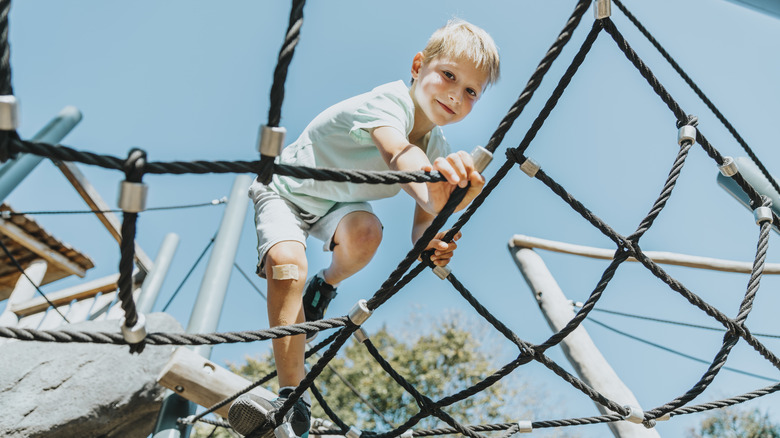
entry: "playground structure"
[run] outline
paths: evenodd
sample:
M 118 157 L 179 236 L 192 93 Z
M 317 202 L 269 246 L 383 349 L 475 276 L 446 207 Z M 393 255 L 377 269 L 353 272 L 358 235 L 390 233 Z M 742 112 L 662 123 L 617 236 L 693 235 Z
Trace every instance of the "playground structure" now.
M 144 310 L 133 311 L 132 301 L 135 290 L 132 274 L 128 273 L 129 259 L 137 258 L 140 253 L 137 248 L 133 248 L 132 241 L 133 229 L 122 231 L 122 245 L 123 261 L 120 265 L 120 277 L 117 281 L 126 323 L 125 338 L 114 334 L 108 337 L 112 343 L 125 343 L 136 344 L 134 349 L 141 349 L 144 342 L 154 345 L 171 342 L 176 343 L 181 342 L 185 345 L 196 345 L 202 343 L 198 348 L 204 357 L 208 356 L 209 345 L 217 342 L 267 338 L 280 335 L 279 333 L 265 332 L 248 335 L 224 336 L 197 336 L 172 338 L 156 334 L 140 336 L 140 330 L 136 325 Z M 590 422 L 604 422 L 613 423 L 625 419 L 651 426 L 653 421 L 664 419 L 666 414 L 677 415 L 688 412 L 689 407 L 683 408 L 689 400 L 694 398 L 696 392 L 704 389 L 698 385 L 683 397 L 670 404 L 651 411 L 643 411 L 617 404 L 598 392 L 589 388 L 572 375 L 565 379 L 585 392 L 593 399 L 616 414 L 605 415 L 601 417 L 563 422 L 550 421 L 530 422 L 522 422 L 496 429 L 512 433 L 519 431 L 527 432 L 535 428 L 580 424 L 586 424 Z M 140 194 L 140 178 L 144 172 L 161 172 L 174 170 L 178 172 L 182 169 L 186 172 L 201 172 L 208 167 L 205 163 L 174 163 L 169 167 L 162 163 L 144 163 L 143 157 L 137 153 L 133 154 L 125 161 L 117 159 L 81 155 L 74 151 L 47 145 L 43 141 L 33 142 L 11 143 L 9 148 L 14 152 L 40 153 L 65 161 L 78 161 L 89 164 L 94 164 L 101 161 L 110 168 L 124 168 L 128 175 L 129 191 Z M 516 164 L 520 164 L 522 170 L 531 176 L 542 181 L 559 194 L 582 215 L 616 242 L 619 250 L 612 258 L 615 267 L 632 256 L 638 259 L 656 274 L 661 274 L 656 265 L 639 248 L 637 242 L 643 231 L 638 230 L 636 235 L 624 238 L 616 234 L 591 214 L 542 171 L 523 155 L 523 151 L 533 138 L 533 131 L 519 148 L 509 150 L 509 158 L 502 169 L 506 168 L 505 173 Z M 312 323 L 290 328 L 281 335 L 314 331 L 325 328 L 344 327 L 337 339 L 333 340 L 333 346 L 329 347 L 328 353 L 337 351 L 339 343 L 343 344 L 352 332 L 357 332 L 360 318 L 366 318 L 366 309 L 374 310 L 396 292 L 407 281 L 408 276 L 401 280 L 400 276 L 405 269 L 409 267 L 420 251 L 420 247 L 410 251 L 410 255 L 396 271 L 402 272 L 384 284 L 372 300 L 366 303 L 365 307 L 358 305 L 353 315 L 348 318 L 336 318 L 316 324 Z M 663 195 L 654 207 L 653 212 L 656 216 L 670 194 L 687 152 L 693 146 L 694 140 L 701 144 L 719 165 L 723 166 L 724 172 L 729 173 L 734 168 L 728 167 L 728 160 L 720 156 L 697 130 L 691 130 L 695 125 L 695 120 L 690 118 L 676 106 L 669 96 L 659 92 L 680 123 L 681 134 L 680 143 L 681 149 Z M 707 376 L 714 377 L 725 361 L 732 344 L 739 338 L 744 339 L 777 367 L 777 360 L 771 352 L 763 348 L 759 341 L 752 337 L 739 320 L 732 320 L 716 310 L 709 307 L 672 280 L 663 279 L 693 303 L 712 316 L 729 330 L 728 342 L 724 342 L 723 349 Z M 322 178 L 340 178 L 348 180 L 364 180 L 374 178 L 378 180 L 383 177 L 359 172 L 349 172 L 327 171 L 318 173 L 314 169 L 307 173 L 302 170 L 278 168 L 273 168 L 268 157 L 273 157 L 272 152 L 256 163 L 248 164 L 240 163 L 231 168 L 230 163 L 219 163 L 223 170 L 244 172 L 250 170 L 255 173 L 268 177 L 271 171 L 280 172 L 289 172 L 295 175 Z M 501 329 L 501 324 L 497 321 L 491 321 L 504 335 L 513 340 L 520 348 L 521 354 L 516 361 L 507 367 L 515 368 L 532 359 L 540 361 L 551 368 L 559 369 L 544 356 L 543 351 L 556 341 L 550 340 L 540 348 L 520 340 L 512 333 Z M 772 224 L 777 225 L 777 216 L 766 210 L 767 205 L 760 204 L 760 195 L 745 183 L 741 185 L 739 173 L 731 175 L 740 187 L 747 195 L 756 210 L 761 230 L 761 243 L 766 242 L 768 231 Z M 435 414 L 451 425 L 451 429 L 439 432 L 444 433 L 457 432 L 471 436 L 475 436 L 484 430 L 478 427 L 470 428 L 453 422 L 441 409 L 452 400 L 433 402 L 418 394 L 424 401 L 420 416 Z M 607 30 L 613 37 L 630 58 L 630 49 L 625 41 L 621 41 L 616 29 L 610 25 L 609 16 L 603 16 L 595 23 L 589 39 L 591 45 L 600 32 Z M 582 309 L 567 327 L 556 334 L 555 340 L 565 339 L 567 333 L 583 320 L 598 299 L 598 295 L 594 292 L 592 299 L 585 303 Z M 52 340 L 65 341 L 68 336 L 64 337 L 48 333 L 38 333 L 35 329 L 11 333 L 3 332 L 4 337 L 31 338 L 39 340 Z M 757 257 L 757 263 L 750 268 L 756 280 L 749 288 L 749 295 L 754 295 L 757 288 L 757 280 L 765 267 L 759 253 Z M 421 180 L 426 181 L 435 180 L 435 175 L 407 175 L 393 176 L 393 182 L 398 182 L 400 177 L 402 181 Z M 452 273 L 439 271 L 442 277 L 450 281 L 467 300 L 472 301 Z M 127 207 L 124 219 L 125 225 L 133 222 L 135 215 L 144 209 L 135 204 Z M 568 25 L 576 25 L 590 2 L 580 2 Z M 292 58 L 293 41 L 298 39 L 297 33 L 292 33 L 288 38 L 282 53 Z M 497 133 L 486 148 L 489 152 L 494 152 L 500 142 L 502 133 Z M 475 206 L 462 216 L 455 228 L 462 227 L 479 204 L 475 201 Z M 198 327 L 188 327 L 188 333 L 208 333 L 209 324 L 202 324 Z M 299 396 L 316 376 L 318 369 L 315 367 L 297 395 Z M 776 386 L 751 393 L 750 397 L 762 395 L 776 391 Z M 544 75 L 544 67 L 550 64 L 552 59 L 545 59 L 537 71 Z M 542 79 L 535 77 L 528 83 L 531 90 Z M 421 264 L 412 270 L 411 276 L 415 275 L 426 267 Z M 655 217 L 649 216 L 640 228 L 651 225 Z M 547 115 L 539 117 L 535 129 L 538 131 Z M 555 105 L 555 101 L 550 101 L 544 111 L 548 114 Z M 345 433 L 351 429 L 340 424 L 340 429 L 333 433 Z M 524 91 L 525 100 L 518 102 L 520 110 L 530 96 Z M 588 48 L 584 46 L 580 53 L 579 60 L 580 64 Z M 475 305 L 482 315 L 489 319 L 489 313 Z M 180 413 L 177 418 L 187 417 L 187 422 L 197 419 Z M 643 70 L 643 75 L 652 83 L 651 73 L 647 76 L 648 70 Z M 641 61 L 635 58 L 631 60 L 641 70 Z M 269 126 L 274 128 L 273 115 L 269 115 Z M 302 2 L 293 7 L 293 14 L 298 9 L 303 7 Z M 746 299 L 744 310 L 749 311 L 750 299 Z M 711 406 L 702 406 L 689 409 L 709 409 Z M 484 380 L 498 379 L 502 376 L 499 374 Z M 739 402 L 732 399 L 723 402 L 726 404 Z M 445 212 L 438 226 L 446 219 L 447 213 Z M 507 122 L 511 127 L 511 120 L 502 123 L 508 130 Z M 570 33 L 571 28 L 567 27 L 562 34 Z M 570 75 L 567 73 L 569 80 L 576 70 L 576 65 Z M 555 49 L 547 53 L 552 55 L 559 50 Z M 399 383 L 403 384 L 402 376 L 398 376 Z M 140 175 L 133 172 L 141 168 Z M 565 83 L 562 82 L 561 91 L 565 88 Z M 236 186 L 241 186 L 246 184 L 237 182 Z M 141 305 L 137 303 L 137 309 L 143 309 Z M 323 363 L 327 363 L 327 352 Z M 78 342 L 83 342 L 86 338 L 81 338 Z M 500 176 L 493 185 L 498 184 Z M 75 341 L 73 337 L 66 341 Z M 291 19 L 291 24 L 298 21 Z M 603 6 L 606 2 L 598 2 Z M 561 39 L 565 45 L 565 37 Z M 192 320 L 202 320 L 197 317 Z M 487 189 L 485 196 L 490 193 Z M 88 341 L 95 342 L 95 338 Z

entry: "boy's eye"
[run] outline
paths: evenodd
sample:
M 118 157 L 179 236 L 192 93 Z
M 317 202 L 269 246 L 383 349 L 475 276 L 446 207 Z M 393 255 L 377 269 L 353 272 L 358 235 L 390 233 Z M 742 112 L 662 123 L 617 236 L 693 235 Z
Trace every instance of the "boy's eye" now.
M 477 95 L 476 91 L 470 88 L 469 88 L 466 90 L 469 95 L 473 97 L 477 97 Z
M 450 79 L 454 79 L 456 77 L 451 72 L 447 71 L 443 71 L 443 75 L 448 78 Z

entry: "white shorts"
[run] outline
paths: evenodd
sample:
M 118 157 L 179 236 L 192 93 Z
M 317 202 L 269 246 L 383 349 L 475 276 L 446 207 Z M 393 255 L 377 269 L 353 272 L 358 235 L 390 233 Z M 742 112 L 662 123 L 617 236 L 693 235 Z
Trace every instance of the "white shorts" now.
M 333 247 L 332 239 L 339 223 L 347 214 L 357 211 L 364 211 L 374 214 L 371 206 L 366 202 L 338 203 L 324 216 L 315 216 L 301 209 L 293 203 L 262 184 L 252 184 L 249 189 L 249 196 L 254 203 L 255 219 L 258 241 L 258 256 L 257 273 L 260 277 L 265 278 L 264 262 L 267 251 L 276 244 L 283 241 L 298 241 L 306 247 L 306 240 L 309 234 L 324 242 L 323 251 L 332 251 Z

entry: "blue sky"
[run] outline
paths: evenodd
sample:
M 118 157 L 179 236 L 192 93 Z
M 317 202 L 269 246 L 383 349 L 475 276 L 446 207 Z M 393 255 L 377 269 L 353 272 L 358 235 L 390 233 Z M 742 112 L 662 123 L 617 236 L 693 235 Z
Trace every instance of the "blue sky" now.
M 257 127 L 266 121 L 272 72 L 288 19 L 288 2 L 139 1 L 132 3 L 45 0 L 14 3 L 9 20 L 14 91 L 22 103 L 22 137 L 29 138 L 66 105 L 75 105 L 85 118 L 63 143 L 83 150 L 123 157 L 131 147 L 144 148 L 152 161 L 193 160 L 254 160 Z M 335 0 L 307 4 L 301 40 L 288 76 L 282 122 L 292 139 L 322 108 L 386 82 L 408 78 L 413 55 L 423 47 L 430 33 L 454 15 L 471 21 L 491 32 L 502 53 L 502 79 L 488 90 L 467 119 L 444 130 L 454 150 L 485 144 L 570 16 L 575 1 L 481 1 L 375 2 Z M 604 32 L 527 152 L 545 171 L 618 232 L 630 235 L 657 197 L 677 152 L 675 118 Z M 768 167 L 777 174 L 780 102 L 780 21 L 722 0 L 626 0 L 626 4 L 725 114 Z M 611 249 L 611 243 L 541 183 L 516 170 L 506 178 L 469 223 L 451 266 L 458 277 L 490 310 L 525 340 L 539 343 L 552 334 L 508 252 L 507 243 L 514 233 Z M 751 214 L 715 184 L 716 166 L 698 146 L 693 149 L 666 210 L 642 240 L 642 248 L 752 262 L 758 233 Z M 666 403 L 694 385 L 707 366 L 652 348 L 586 322 L 585 327 L 610 363 L 646 409 Z M 153 258 L 166 233 L 176 232 L 182 239 L 156 309 L 160 309 L 218 228 L 223 207 L 142 214 L 137 239 Z M 343 315 L 360 298 L 369 298 L 408 251 L 413 203 L 406 195 L 375 203 L 375 210 L 385 226 L 385 238 L 372 264 L 341 286 L 328 314 Z M 717 324 L 638 265 L 620 267 L 598 308 L 713 326 Z M 375 313 L 365 326 L 370 331 L 404 322 L 409 314 L 431 319 L 455 309 L 474 316 L 474 311 L 446 284 L 427 271 Z M 698 115 L 702 132 L 723 155 L 744 156 L 738 144 L 615 7 L 616 25 L 686 112 Z M 91 256 L 96 264 L 87 280 L 117 272 L 119 248 L 95 218 L 84 216 L 39 216 L 35 219 L 59 238 Z M 720 347 L 721 334 L 594 313 L 592 317 L 628 333 L 709 361 Z M 55 167 L 44 161 L 6 200 L 18 211 L 84 209 L 84 204 Z M 148 176 L 150 207 L 197 203 L 228 195 L 234 176 Z M 667 271 L 708 302 L 734 317 L 749 277 L 669 267 Z M 503 143 L 486 173 L 488 179 L 499 166 L 506 148 L 517 146 L 591 26 L 594 17 L 590 12 Z M 268 327 L 264 302 L 236 271 L 232 279 L 219 331 L 252 330 Z M 598 415 L 593 402 L 538 364 L 520 368 L 521 377 L 553 395 L 558 411 L 532 420 Z M 584 302 L 608 263 L 540 251 L 568 298 Z M 777 333 L 778 279 L 765 277 L 748 325 L 753 332 Z M 723 370 L 698 402 L 726 398 L 766 386 L 769 382 Z M 777 379 L 780 373 L 741 342 L 726 365 Z M 203 273 L 201 265 L 168 310 L 185 326 Z M 114 206 L 121 173 L 80 166 L 104 197 Z M 213 361 L 237 361 L 266 350 L 266 343 L 214 347 Z M 250 273 L 256 260 L 252 221 L 248 212 L 236 262 Z M 703 418 L 691 414 L 657 426 L 662 436 L 679 436 Z M 776 394 L 746 405 L 766 410 L 780 423 L 780 404 Z M 309 248 L 311 270 L 325 266 L 329 258 L 313 240 Z M 604 436 L 608 429 L 602 425 L 573 429 L 582 436 Z M 507 361 L 516 350 L 489 330 Z M 768 261 L 780 260 L 773 234 Z M 569 368 L 558 347 L 549 356 Z M 78 281 L 71 279 L 44 288 L 53 291 Z M 766 338 L 765 343 L 777 353 L 780 341 Z

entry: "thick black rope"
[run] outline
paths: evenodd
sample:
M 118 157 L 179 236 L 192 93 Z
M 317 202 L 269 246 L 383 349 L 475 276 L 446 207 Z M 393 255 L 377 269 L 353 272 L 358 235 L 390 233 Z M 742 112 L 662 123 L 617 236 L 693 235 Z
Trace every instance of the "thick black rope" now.
M 680 106 L 660 83 L 649 68 L 639 57 L 631 47 L 609 18 L 598 21 L 603 21 L 605 30 L 610 34 L 629 60 L 639 71 L 651 87 L 677 118 L 678 123 L 687 123 L 687 116 Z M 754 209 L 761 205 L 761 195 L 738 173 L 732 177 L 742 190 L 747 194 L 751 201 L 751 208 Z M 698 129 L 696 140 L 710 157 L 714 159 L 719 166 L 723 165 L 724 161 L 723 157 L 709 142 Z M 773 222 L 776 226 L 780 224 L 780 218 L 772 212 Z
M 287 75 L 288 69 L 293 57 L 295 48 L 299 41 L 300 37 L 300 32 L 303 22 L 303 9 L 305 5 L 305 0 L 293 0 L 290 14 L 288 27 L 283 45 L 279 53 L 270 95 L 270 105 L 268 119 L 268 126 L 274 127 L 278 127 L 281 119 L 281 108 L 284 98 L 285 90 L 284 88 Z
M 13 95 L 13 91 L 11 77 L 10 52 L 10 47 L 8 39 L 9 31 L 8 15 L 10 11 L 11 0 L 0 0 L 0 95 Z
M 349 182 L 367 184 L 391 184 L 415 182 L 437 182 L 446 180 L 436 171 L 429 172 L 417 171 L 370 171 L 350 169 L 339 169 L 284 165 L 274 163 L 272 173 L 284 176 L 322 181 Z M 12 139 L 8 143 L 8 154 L 25 153 L 40 156 L 54 160 L 73 162 L 96 166 L 111 170 L 124 170 L 124 160 L 113 156 L 80 151 L 66 146 Z M 263 161 L 173 161 L 171 162 L 147 162 L 145 166 L 145 174 L 173 174 L 177 175 L 188 174 L 261 173 Z
M 540 85 L 544 77 L 562 51 L 563 47 L 569 42 L 574 31 L 580 23 L 582 17 L 589 8 L 591 0 L 580 0 L 576 5 L 575 9 L 554 43 L 548 50 L 529 80 L 517 100 L 510 109 L 493 134 L 485 147 L 491 152 L 495 152 L 498 147 L 516 119 L 519 117 L 526 105 Z
M 134 327 L 138 321 L 138 315 L 133 296 L 133 269 L 135 253 L 135 241 L 138 212 L 123 212 L 123 220 L 121 228 L 121 238 L 120 247 L 121 255 L 119 265 L 118 291 L 117 295 L 121 303 L 121 307 L 125 313 L 124 326 L 128 328 Z M 126 177 L 125 181 L 136 185 L 141 183 L 146 162 L 146 153 L 139 149 L 131 149 L 124 165 L 124 170 Z M 130 350 L 133 354 L 143 352 L 144 343 L 142 341 L 131 345 Z
M 618 0 L 613 1 L 623 13 L 658 51 L 663 57 L 681 77 L 731 134 L 761 171 L 764 176 L 771 184 L 775 191 L 780 192 L 780 186 L 772 176 L 758 157 L 729 121 L 693 80 L 650 33 L 626 7 Z
M 725 364 L 730 351 L 740 338 L 733 330 L 725 333 L 722 347 L 709 369 L 696 385 L 683 395 L 669 403 L 650 412 L 651 415 L 661 416 L 685 405 L 704 391 Z M 743 327 L 751 309 L 760 283 L 760 278 L 764 269 L 771 225 L 768 221 L 761 222 L 759 239 L 752 271 L 745 296 L 740 306 L 739 313 L 733 322 L 740 327 Z M 769 207 L 771 203 L 768 198 L 764 197 L 764 206 Z
M 146 345 L 184 345 L 188 346 L 203 345 L 214 345 L 224 343 L 241 343 L 268 340 L 303 334 L 312 334 L 323 330 L 344 327 L 349 319 L 346 316 L 272 328 L 263 330 L 234 332 L 196 334 L 176 333 L 149 333 L 145 339 Z M 120 333 L 104 332 L 92 332 L 59 330 L 37 330 L 13 327 L 0 326 L 0 337 L 29 341 L 68 343 L 87 343 L 125 345 L 129 344 Z
M 209 414 L 218 410 L 224 406 L 238 398 L 240 396 L 256 388 L 277 376 L 277 371 L 274 371 L 261 378 L 234 394 L 226 398 L 202 412 L 192 417 L 188 417 L 185 419 L 180 419 L 179 423 L 193 424 Z M 309 357 L 335 340 L 339 332 L 338 331 L 305 352 L 304 359 Z M 313 391 L 316 387 L 312 387 Z

